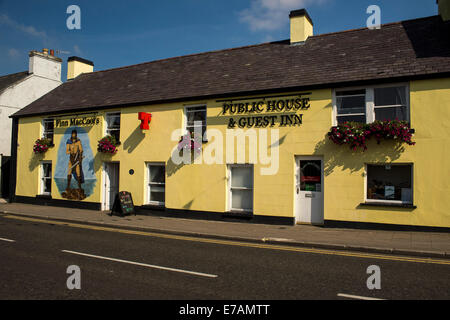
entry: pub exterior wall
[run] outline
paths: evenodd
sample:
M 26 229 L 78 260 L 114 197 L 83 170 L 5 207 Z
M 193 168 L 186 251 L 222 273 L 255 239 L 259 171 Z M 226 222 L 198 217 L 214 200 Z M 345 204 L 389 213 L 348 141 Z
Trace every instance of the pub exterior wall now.
M 324 214 L 326 220 L 438 227 L 450 227 L 450 188 L 448 160 L 450 156 L 450 139 L 447 134 L 450 128 L 450 78 L 442 79 L 413 81 L 409 82 L 411 127 L 415 129 L 415 146 L 397 146 L 393 143 L 383 142 L 379 145 L 372 141 L 367 151 L 352 152 L 348 147 L 334 145 L 326 136 L 333 123 L 332 89 L 314 90 L 310 96 L 310 109 L 297 112 L 303 115 L 303 124 L 298 127 L 272 127 L 279 130 L 279 169 L 276 175 L 262 175 L 259 170 L 268 166 L 254 163 L 254 215 L 276 217 L 294 217 L 296 204 L 295 197 L 295 156 L 324 156 Z M 120 162 L 120 189 L 131 192 L 136 206 L 146 205 L 147 172 L 145 166 L 149 162 L 166 164 L 166 208 L 174 209 L 223 213 L 227 211 L 228 194 L 227 179 L 227 163 L 210 165 L 202 164 L 177 165 L 171 160 L 172 152 L 179 142 L 170 140 L 174 130 L 184 128 L 184 105 L 207 104 L 207 129 L 218 129 L 225 137 L 230 117 L 221 115 L 223 103 L 216 100 L 186 102 L 102 110 L 97 110 L 97 115 L 101 120 L 98 125 L 85 127 L 93 155 L 92 170 L 96 180 L 92 193 L 84 201 L 102 203 L 102 166 L 105 161 Z M 415 208 L 366 207 L 360 205 L 365 200 L 365 164 L 413 164 L 413 196 Z M 32 117 L 19 119 L 16 196 L 35 197 L 39 194 L 40 182 L 39 164 L 43 161 L 50 161 L 55 165 L 58 160 L 58 149 L 64 144 L 63 135 L 67 128 L 55 128 L 54 148 L 39 156 L 32 153 L 34 141 L 42 135 L 41 123 L 44 117 Z M 97 152 L 97 143 L 105 134 L 105 113 L 115 111 L 121 111 L 121 143 L 117 155 L 109 156 Z M 138 112 L 147 112 L 153 114 L 149 130 L 144 132 L 139 129 Z M 56 184 L 52 179 L 52 199 L 64 200 Z M 129 169 L 134 169 L 134 174 L 130 176 Z M 206 149 L 212 140 L 202 146 Z

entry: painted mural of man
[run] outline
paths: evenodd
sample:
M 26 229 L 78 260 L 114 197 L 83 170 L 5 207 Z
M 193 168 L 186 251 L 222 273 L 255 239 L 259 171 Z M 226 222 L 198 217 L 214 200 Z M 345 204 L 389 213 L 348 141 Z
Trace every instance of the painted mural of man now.
M 66 145 L 66 152 L 69 156 L 68 169 L 67 183 L 67 187 L 66 192 L 67 198 L 73 198 L 81 201 L 84 197 L 84 192 L 81 186 L 84 181 L 84 177 L 82 169 L 83 151 L 81 140 L 77 136 L 77 131 L 73 129 L 70 139 L 67 140 Z M 72 174 L 76 180 L 78 184 L 78 190 L 71 190 L 70 186 L 71 184 Z

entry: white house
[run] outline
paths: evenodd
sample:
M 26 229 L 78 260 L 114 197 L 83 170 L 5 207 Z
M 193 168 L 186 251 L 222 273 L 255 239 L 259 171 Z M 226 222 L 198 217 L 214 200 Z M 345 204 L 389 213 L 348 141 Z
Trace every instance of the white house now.
M 0 195 L 6 196 L 4 191 L 8 183 L 9 170 L 7 165 L 11 151 L 11 137 L 12 121 L 9 116 L 41 97 L 62 84 L 61 77 L 61 72 L 62 60 L 54 56 L 52 51 L 43 48 L 42 52 L 32 51 L 29 54 L 29 70 L 4 76 L 0 76 L 0 147 L 1 173 Z

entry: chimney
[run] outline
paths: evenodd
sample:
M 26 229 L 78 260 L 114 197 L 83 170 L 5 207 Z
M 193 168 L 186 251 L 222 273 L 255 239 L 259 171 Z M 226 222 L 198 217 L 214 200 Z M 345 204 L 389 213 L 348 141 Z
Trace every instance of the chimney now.
M 450 0 L 437 0 L 439 14 L 444 22 L 445 20 L 445 22 L 450 20 Z
M 93 62 L 79 57 L 74 56 L 68 58 L 67 80 L 72 80 L 80 75 L 80 74 L 93 72 L 94 68 L 94 64 Z
M 289 16 L 290 20 L 290 40 L 291 44 L 300 44 L 305 42 L 309 37 L 313 35 L 313 23 L 308 13 L 304 8 L 299 10 L 291 11 Z
M 45 78 L 61 82 L 61 70 L 62 60 L 50 54 L 48 49 L 43 49 L 42 52 L 36 51 L 29 51 L 29 73 Z

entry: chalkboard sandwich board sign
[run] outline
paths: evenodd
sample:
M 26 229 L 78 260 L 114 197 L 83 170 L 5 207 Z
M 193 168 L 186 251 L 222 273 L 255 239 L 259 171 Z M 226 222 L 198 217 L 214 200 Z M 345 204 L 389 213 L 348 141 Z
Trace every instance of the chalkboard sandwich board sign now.
M 126 191 L 122 191 L 117 195 L 116 200 L 114 206 L 113 213 L 118 213 L 122 216 L 132 215 L 136 215 L 133 201 L 131 193 Z

